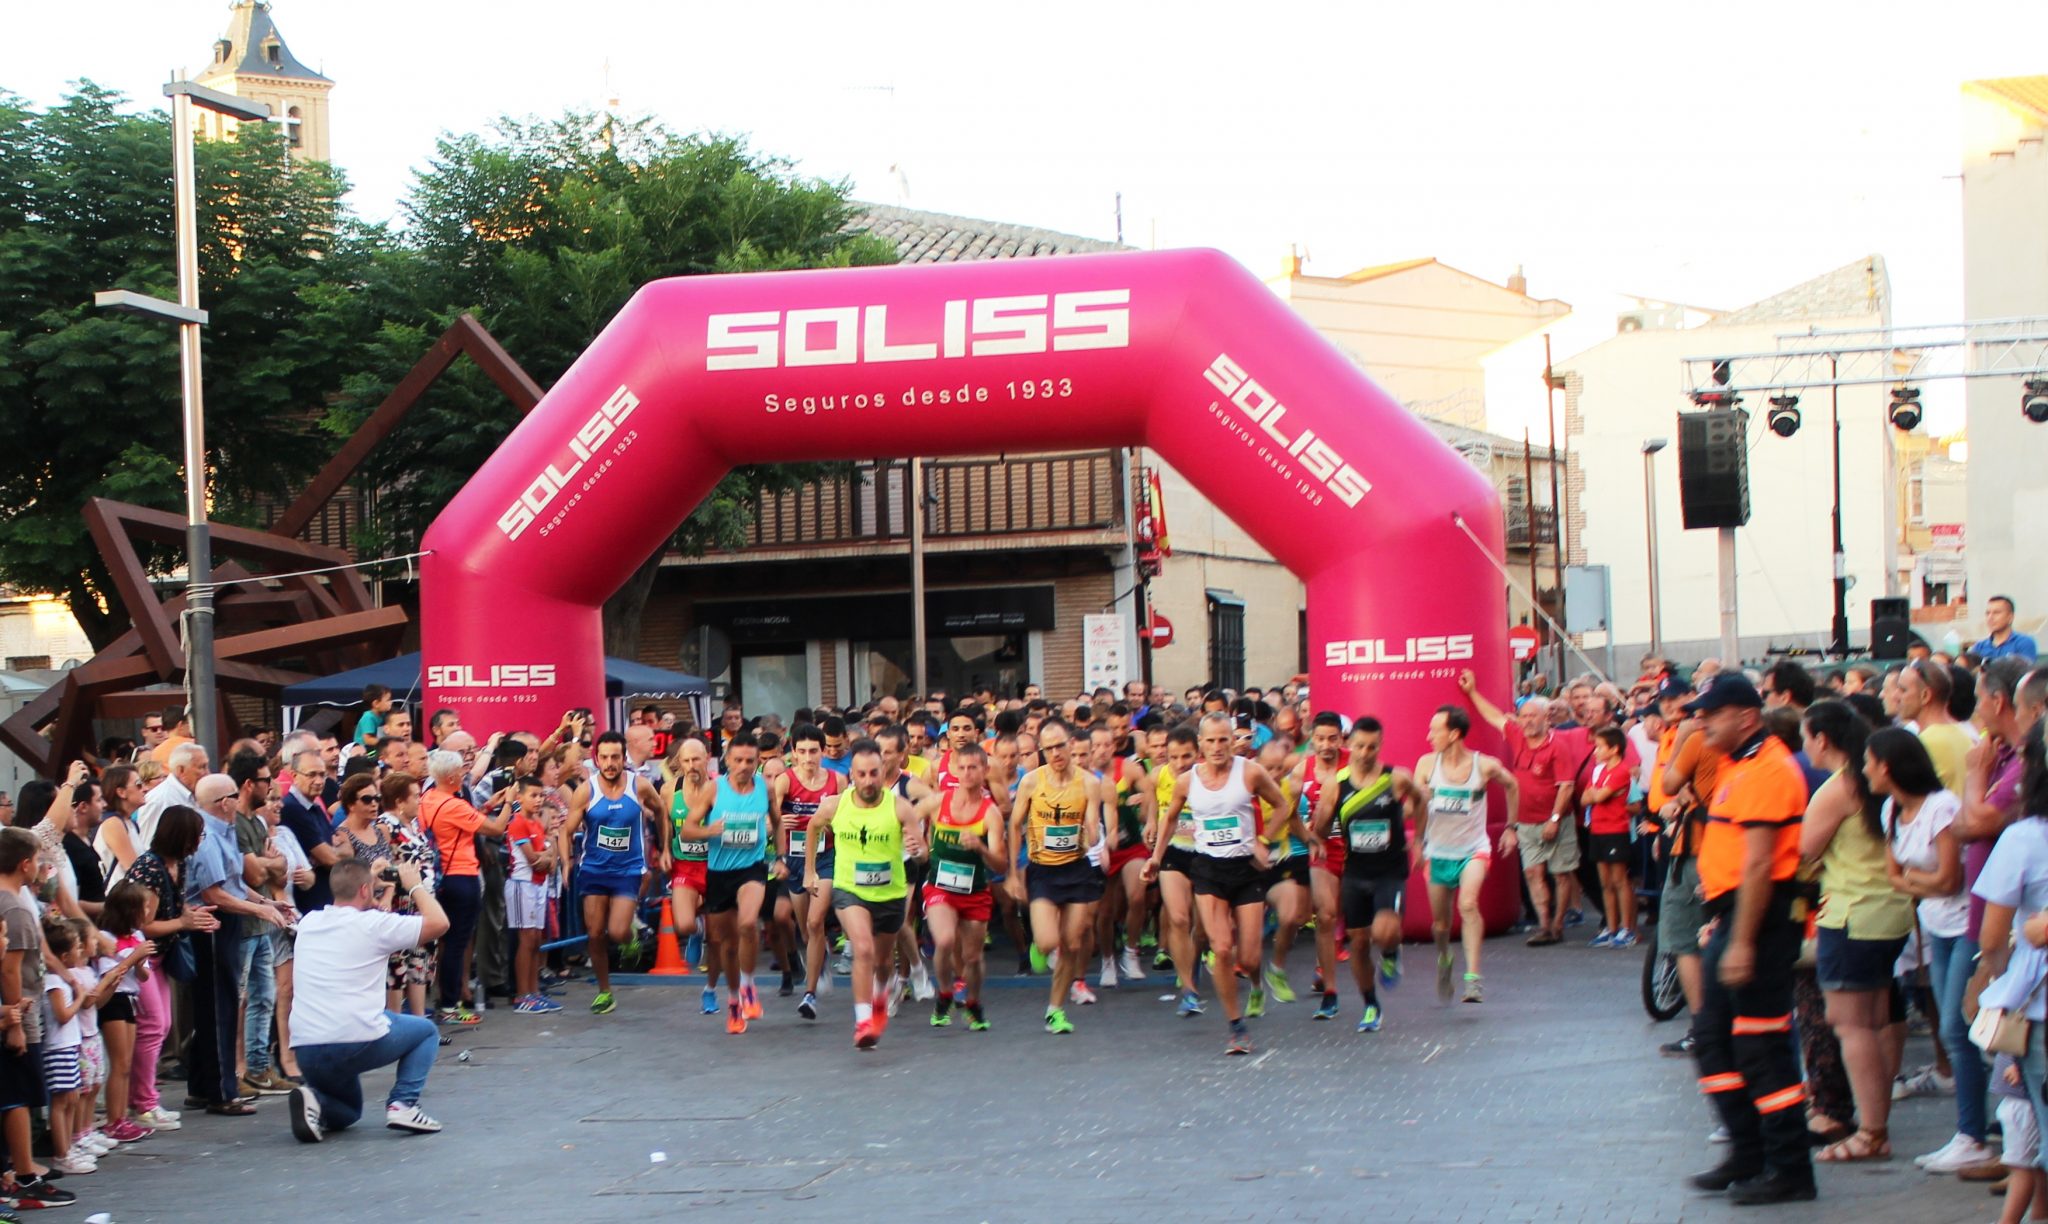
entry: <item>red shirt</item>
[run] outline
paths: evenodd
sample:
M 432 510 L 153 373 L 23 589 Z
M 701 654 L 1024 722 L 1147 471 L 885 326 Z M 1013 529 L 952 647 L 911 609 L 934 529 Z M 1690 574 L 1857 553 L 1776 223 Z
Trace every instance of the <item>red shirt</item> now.
M 1625 762 L 1617 762 L 1610 765 L 1595 765 L 1593 778 L 1588 790 L 1614 788 L 1614 793 L 1605 799 L 1590 805 L 1590 831 L 1594 834 L 1626 834 L 1629 830 L 1628 800 L 1629 794 L 1630 772 Z
M 1519 823 L 1544 823 L 1553 815 L 1557 793 L 1563 783 L 1571 780 L 1579 761 L 1560 732 L 1553 732 L 1539 745 L 1531 747 L 1520 724 L 1510 718 L 1501 729 L 1508 749 L 1508 762 L 1519 786 L 1520 802 L 1516 817 Z
M 508 824 L 506 835 L 508 843 L 520 849 L 529 864 L 547 851 L 545 831 L 539 822 L 523 813 L 514 816 Z M 548 872 L 535 869 L 531 871 L 531 883 L 545 883 L 549 876 Z

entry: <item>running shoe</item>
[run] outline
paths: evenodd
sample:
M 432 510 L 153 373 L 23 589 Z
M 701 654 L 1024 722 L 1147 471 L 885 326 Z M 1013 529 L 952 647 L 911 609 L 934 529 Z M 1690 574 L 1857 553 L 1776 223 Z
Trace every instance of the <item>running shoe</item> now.
M 709 1016 L 718 1014 L 719 1010 L 715 988 L 708 984 L 701 990 L 700 1001 L 700 1007 L 702 1014 Z
M 1267 967 L 1264 974 L 1266 989 L 1276 1003 L 1286 1004 L 1297 1000 L 1284 969 L 1275 964 Z
M 925 962 L 920 958 L 914 963 L 910 977 L 911 992 L 915 1000 L 921 1002 L 930 1002 L 934 997 L 936 992 L 934 983 Z
M 1071 985 L 1069 994 L 1071 1002 L 1081 1005 L 1095 1005 L 1099 999 L 1083 979 L 1076 977 Z
M 1461 997 L 1463 1002 L 1470 1003 L 1479 1003 L 1483 1001 L 1483 984 L 1480 975 L 1467 972 L 1464 976 L 1464 989 Z
M 561 1012 L 563 1008 L 561 1004 L 543 995 L 533 996 L 536 1011 L 544 1014 Z
M 1351 957 L 1348 942 L 1340 942 L 1337 954 L 1337 959 L 1339 963 L 1348 963 Z
M 1046 1033 L 1059 1035 L 1072 1034 L 1075 1028 L 1067 1018 L 1064 1010 L 1059 1008 L 1048 1008 L 1045 1017 L 1044 1025 Z
M 688 965 L 703 966 L 703 957 L 704 943 L 702 934 L 693 932 L 687 939 L 685 946 L 684 959 Z
M 15 1188 L 7 1194 L 17 1208 L 26 1210 L 67 1206 L 76 1202 L 76 1195 L 56 1186 L 45 1177 L 33 1176 L 17 1180 Z
M 1895 1079 L 1892 1090 L 1892 1100 L 1898 1101 L 1916 1097 L 1939 1096 L 1953 1096 L 1955 1091 L 1953 1077 L 1944 1075 L 1930 1064 L 1912 1075 L 1902 1075 Z
M 1616 935 L 1612 930 L 1603 927 L 1599 934 L 1591 940 L 1589 946 L 1595 948 L 1610 948 L 1615 946 Z
M 539 1001 L 535 996 L 521 996 L 515 1003 L 513 1010 L 516 1014 L 538 1014 L 540 1010 L 538 1005 Z
M 884 990 L 884 998 L 886 1002 L 886 1016 L 892 1018 L 896 1015 L 906 992 L 902 979 L 899 974 L 892 973 Z
M 1637 946 L 1639 942 L 1638 936 L 1632 929 L 1624 928 L 1617 932 L 1610 946 L 1617 949 L 1623 949 Z
M 1033 975 L 1049 973 L 1050 964 L 1042 950 L 1034 943 L 1028 951 L 1030 971 Z
M 727 1011 L 726 1031 L 730 1034 L 735 1035 L 744 1034 L 748 1027 L 748 1022 L 742 1007 L 737 1001 L 728 1006 Z
M 1377 1004 L 1367 1004 L 1355 1031 L 1359 1033 L 1378 1032 L 1381 1027 L 1381 1010 Z
M 780 984 L 778 990 L 778 995 L 782 997 L 790 997 L 794 992 L 794 983 L 792 973 L 786 968 L 782 973 Z
M 600 1015 L 608 1014 L 615 1010 L 616 1000 L 611 992 L 607 991 L 598 994 L 594 997 L 590 1005 L 590 1012 Z
M 964 1005 L 967 1001 L 967 988 L 964 979 L 956 978 L 950 992 L 950 996 L 955 1005 Z
M 833 973 L 837 975 L 849 975 L 852 970 L 852 958 L 850 952 L 841 951 L 833 960 L 830 967 Z
M 483 1017 L 469 1007 L 442 1008 L 439 1014 L 439 1023 L 448 1026 L 474 1026 L 482 1022 Z
M 1185 1019 L 1204 1014 L 1204 1008 L 1199 995 L 1192 991 L 1184 991 L 1181 996 L 1177 1009 L 1177 1014 Z
M 1327 995 L 1311 1018 L 1317 1021 L 1326 1021 L 1336 1019 L 1339 1014 L 1339 1006 L 1335 995 Z
M 1321 968 L 1319 964 L 1316 969 L 1312 980 L 1311 993 L 1319 995 L 1326 992 L 1326 982 Z
M 130 1112 L 130 1119 L 139 1125 L 155 1130 L 175 1130 L 181 1128 L 181 1114 L 164 1108 L 160 1105 L 148 1110 Z
M 1135 982 L 1142 982 L 1146 976 L 1142 957 L 1139 951 L 1127 946 L 1121 954 L 1118 967 L 1119 977 Z
M 1586 920 L 1583 910 L 1569 907 L 1566 911 L 1563 926 L 1582 926 Z
M 149 1137 L 154 1133 L 153 1129 L 144 1127 L 128 1119 L 122 1119 L 107 1126 L 105 1132 L 108 1137 L 124 1144 L 134 1143 Z
M 798 1011 L 801 1016 L 808 1020 L 815 1020 L 817 1016 L 817 1002 L 816 995 L 811 992 L 806 992 L 799 1003 Z
M 1382 986 L 1391 989 L 1399 986 L 1401 979 L 1401 971 L 1398 953 L 1380 955 L 1378 964 L 1379 981 Z
M 951 1027 L 952 1022 L 950 1014 L 936 1011 L 929 1017 L 929 1026 L 935 1028 Z
M 988 1032 L 991 1027 L 980 1002 L 965 1004 L 970 1016 L 969 1030 L 975 1032 Z
M 1675 1041 L 1659 1045 L 1659 1051 L 1663 1056 L 1674 1058 L 1690 1058 L 1694 1056 L 1695 1040 L 1692 1032 L 1687 1032 L 1684 1036 Z
M 740 1003 L 745 1017 L 750 1020 L 762 1018 L 764 1011 L 759 1001 L 757 992 L 754 986 L 747 985 L 742 987 Z
M 1232 1056 L 1248 1055 L 1253 1051 L 1248 1034 L 1241 1022 L 1232 1026 L 1229 1041 L 1226 1048 L 1226 1054 Z
M 1099 984 L 1104 989 L 1113 989 L 1117 987 L 1118 981 L 1118 975 L 1115 957 L 1103 957 L 1099 978 Z
M 1265 992 L 1255 985 L 1249 992 L 1245 1013 L 1246 1019 L 1263 1017 L 1265 1010 Z
M 426 1114 L 414 1103 L 393 1102 L 387 1106 L 386 1121 L 387 1128 L 421 1134 L 438 1133 L 443 1125 Z
M 1153 970 L 1163 972 L 1170 971 L 1173 967 L 1173 961 L 1170 953 L 1162 948 L 1153 956 Z
M 872 1049 L 877 1044 L 882 1030 L 871 1021 L 857 1022 L 855 1029 L 855 1038 L 854 1043 L 857 1049 L 866 1050 Z

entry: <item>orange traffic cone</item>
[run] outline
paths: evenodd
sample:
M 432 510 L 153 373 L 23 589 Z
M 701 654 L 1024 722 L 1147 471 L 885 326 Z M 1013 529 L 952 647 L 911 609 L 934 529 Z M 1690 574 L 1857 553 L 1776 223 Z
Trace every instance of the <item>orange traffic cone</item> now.
M 661 976 L 688 976 L 691 972 L 691 967 L 683 957 L 674 926 L 671 901 L 665 899 L 662 903 L 660 913 L 660 927 L 657 944 L 657 958 L 650 975 Z

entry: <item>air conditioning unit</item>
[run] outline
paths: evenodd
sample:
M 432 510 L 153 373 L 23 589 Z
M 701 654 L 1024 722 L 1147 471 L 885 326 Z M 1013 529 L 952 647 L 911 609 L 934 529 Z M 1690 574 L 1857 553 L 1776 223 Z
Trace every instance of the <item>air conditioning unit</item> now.
M 1641 331 L 1652 325 L 1651 312 L 1645 311 L 1621 312 L 1617 317 L 1617 334 Z

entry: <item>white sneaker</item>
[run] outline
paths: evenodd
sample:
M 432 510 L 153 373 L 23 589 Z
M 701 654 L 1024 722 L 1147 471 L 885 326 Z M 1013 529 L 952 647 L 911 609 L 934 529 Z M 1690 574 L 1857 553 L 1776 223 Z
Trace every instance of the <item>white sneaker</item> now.
M 180 1114 L 158 1107 L 145 1111 L 131 1112 L 130 1119 L 138 1125 L 160 1131 L 174 1131 L 181 1128 Z
M 1121 978 L 1132 982 L 1143 982 L 1146 978 L 1141 956 L 1137 951 L 1127 946 L 1121 952 L 1118 969 Z
M 1731 1142 L 1731 1136 L 1725 1126 L 1717 1126 L 1714 1131 L 1709 1134 L 1707 1141 L 1711 1144 L 1727 1144 Z
M 1117 987 L 1118 979 L 1117 967 L 1114 958 L 1105 957 L 1102 962 L 1099 978 L 1099 985 L 1105 989 L 1113 989 Z
M 1095 994 L 1081 978 L 1075 978 L 1070 987 L 1070 1000 L 1076 1005 L 1094 1005 L 1098 1000 Z
M 935 998 L 935 987 L 927 967 L 920 957 L 913 967 L 911 975 L 911 986 L 914 999 L 920 1002 L 929 1002 Z
M 96 1159 L 119 1147 L 119 1143 L 98 1132 L 90 1132 L 74 1141 L 73 1151 L 83 1150 Z
M 1931 1065 L 1910 1076 L 1903 1076 L 1893 1082 L 1892 1097 L 1895 1102 L 1915 1097 L 1953 1096 L 1955 1090 L 1953 1077 L 1941 1073 Z
M 1998 1158 L 1998 1151 L 1980 1141 L 1958 1134 L 1940 1151 L 1915 1160 L 1929 1174 L 1946 1174 L 1975 1165 L 1986 1163 Z
M 302 1143 L 320 1143 L 325 1136 L 321 1121 L 321 1111 L 317 1098 L 310 1087 L 302 1085 L 296 1086 L 287 1099 L 290 1115 L 291 1130 Z
M 387 1128 L 421 1134 L 438 1133 L 442 1128 L 441 1124 L 420 1110 L 417 1104 L 408 1105 L 399 1103 L 392 1103 L 387 1108 Z
M 66 1158 L 51 1157 L 47 1163 L 51 1170 L 70 1176 L 82 1176 L 97 1172 L 97 1161 L 89 1155 L 74 1151 Z
M 892 973 L 889 979 L 884 993 L 887 1015 L 892 1018 L 898 1013 L 903 994 L 902 981 L 899 974 Z

